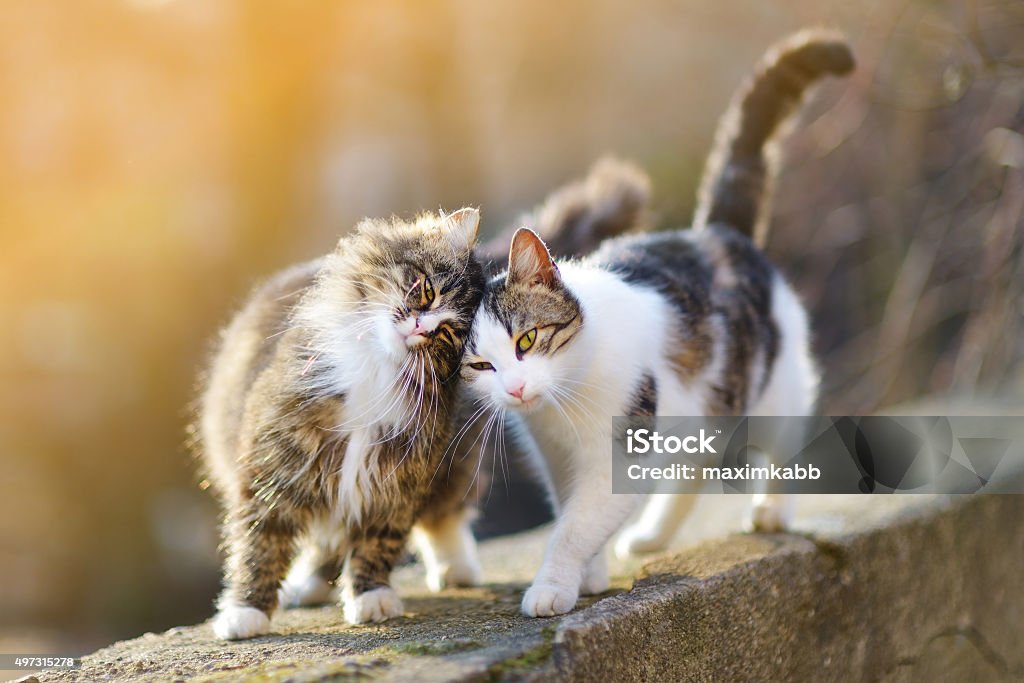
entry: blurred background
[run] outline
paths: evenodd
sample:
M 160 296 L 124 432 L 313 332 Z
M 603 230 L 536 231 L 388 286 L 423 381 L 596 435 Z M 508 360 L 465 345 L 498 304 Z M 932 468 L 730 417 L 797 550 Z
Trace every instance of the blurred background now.
M 1024 235 L 1024 3 L 1012 0 L 808 0 L 500 1 L 250 3 L 243 0 L 78 0 L 72 3 L 7 0 L 0 11 L 0 508 L 0 651 L 82 653 L 123 637 L 205 619 L 218 586 L 216 510 L 182 444 L 196 377 L 216 331 L 259 278 L 286 264 L 326 252 L 361 217 L 479 204 L 490 234 L 607 152 L 635 160 L 652 175 L 660 225 L 686 225 L 714 126 L 738 82 L 768 45 L 791 30 L 814 24 L 838 25 L 851 37 L 861 66 L 853 78 L 820 88 L 786 147 L 769 248 L 811 307 L 825 377 L 824 412 L 855 415 L 926 397 L 1019 396 L 1024 382 Z

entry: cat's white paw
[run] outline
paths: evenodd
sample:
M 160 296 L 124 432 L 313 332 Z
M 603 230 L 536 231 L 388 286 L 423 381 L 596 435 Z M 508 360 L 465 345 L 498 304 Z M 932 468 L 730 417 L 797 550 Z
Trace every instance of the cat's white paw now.
M 586 595 L 596 595 L 604 592 L 608 590 L 610 583 L 606 559 L 602 556 L 591 561 L 585 570 L 580 589 L 581 594 Z
M 469 511 L 462 511 L 430 526 L 418 526 L 413 529 L 412 539 L 417 548 L 426 571 L 426 583 L 429 590 L 436 593 L 449 586 L 468 586 L 479 585 L 482 581 L 482 571 L 477 557 L 475 541 L 469 523 L 471 516 Z
M 793 503 L 789 496 L 767 496 L 753 503 L 744 522 L 744 527 L 748 532 L 777 533 L 787 530 L 791 524 L 794 512 Z
M 213 630 L 215 635 L 222 640 L 234 640 L 247 639 L 269 633 L 270 619 L 264 612 L 254 607 L 235 605 L 228 605 L 221 608 L 213 621 Z
M 569 612 L 576 604 L 578 592 L 567 587 L 550 584 L 534 584 L 526 592 L 523 598 L 521 608 L 525 615 L 531 617 L 542 617 L 553 616 Z
M 629 527 L 621 533 L 614 546 L 614 550 L 617 557 L 624 560 L 632 556 L 663 551 L 667 546 L 667 541 L 645 530 L 634 527 Z
M 476 586 L 481 584 L 483 579 L 482 570 L 475 557 L 464 557 L 450 563 L 429 567 L 426 574 L 426 585 L 431 592 L 439 592 L 447 587 L 456 586 Z
M 282 607 L 289 608 L 322 605 L 333 601 L 334 586 L 318 575 L 314 574 L 303 577 L 295 577 L 289 576 L 282 585 L 279 594 L 279 601 Z
M 403 612 L 403 606 L 401 600 L 395 591 L 389 587 L 380 587 L 355 596 L 346 596 L 344 604 L 344 615 L 347 622 L 351 624 L 363 624 L 373 622 L 380 622 L 392 617 L 401 616 Z

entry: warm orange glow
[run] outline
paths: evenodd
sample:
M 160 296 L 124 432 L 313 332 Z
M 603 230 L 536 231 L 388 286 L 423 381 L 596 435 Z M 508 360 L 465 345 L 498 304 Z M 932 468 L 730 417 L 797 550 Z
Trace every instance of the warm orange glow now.
M 85 0 L 63 3 L 9 0 L 0 23 L 0 467 L 0 633 L 38 633 L 39 650 L 68 641 L 77 649 L 205 617 L 218 582 L 214 507 L 181 444 L 195 378 L 218 326 L 257 278 L 287 263 L 324 252 L 362 216 L 479 205 L 489 234 L 607 151 L 635 159 L 653 174 L 659 211 L 667 223 L 686 224 L 713 127 L 737 81 L 765 46 L 798 26 L 834 22 L 850 32 L 863 67 L 849 83 L 828 86 L 810 109 L 809 124 L 789 143 L 770 249 L 812 306 L 827 379 L 827 409 L 853 413 L 928 394 L 1015 390 L 1022 385 L 1022 169 L 1021 7 L 1011 2 L 962 3 L 976 8 L 984 50 L 969 47 L 966 13 L 915 0 L 909 4 L 838 2 L 627 3 L 605 2 L 295 2 L 270 5 L 246 0 Z

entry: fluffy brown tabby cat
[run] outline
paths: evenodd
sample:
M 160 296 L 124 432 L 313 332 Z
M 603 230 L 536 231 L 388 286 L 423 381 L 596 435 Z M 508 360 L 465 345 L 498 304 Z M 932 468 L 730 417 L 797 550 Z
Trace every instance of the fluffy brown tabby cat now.
M 436 541 L 432 555 L 444 564 L 449 554 L 460 564 L 452 575 L 432 579 L 438 588 L 446 580 L 473 582 L 480 580 L 464 505 L 466 473 L 457 462 L 445 476 L 434 477 L 449 442 L 463 344 L 483 288 L 483 270 L 472 253 L 480 217 L 475 209 L 464 209 L 450 216 L 425 214 L 412 222 L 366 220 L 327 258 L 284 271 L 258 290 L 224 333 L 201 405 L 201 440 L 212 480 L 225 508 L 225 584 L 213 630 L 223 639 L 247 638 L 267 632 L 280 585 L 301 540 L 345 568 L 343 579 L 344 614 L 351 624 L 380 620 L 402 613 L 402 604 L 389 585 L 390 572 L 401 556 L 414 523 L 420 524 L 426 544 Z

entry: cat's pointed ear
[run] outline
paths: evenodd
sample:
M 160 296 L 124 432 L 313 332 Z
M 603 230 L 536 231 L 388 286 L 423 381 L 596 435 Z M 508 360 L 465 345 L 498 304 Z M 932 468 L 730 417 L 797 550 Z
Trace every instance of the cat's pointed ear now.
M 507 282 L 532 285 L 541 284 L 549 286 L 554 284 L 560 280 L 560 274 L 547 248 L 539 236 L 529 228 L 519 228 L 513 237 L 509 257 L 509 264 Z
M 479 211 L 475 208 L 466 207 L 446 216 L 442 215 L 442 229 L 446 231 L 449 242 L 456 251 L 469 251 L 475 244 L 477 239 L 480 219 Z

